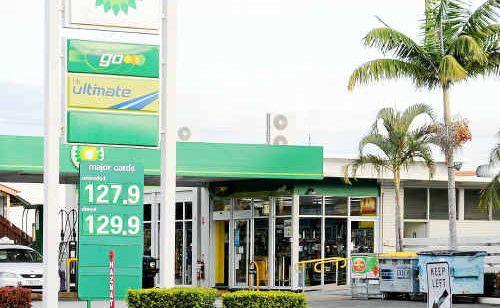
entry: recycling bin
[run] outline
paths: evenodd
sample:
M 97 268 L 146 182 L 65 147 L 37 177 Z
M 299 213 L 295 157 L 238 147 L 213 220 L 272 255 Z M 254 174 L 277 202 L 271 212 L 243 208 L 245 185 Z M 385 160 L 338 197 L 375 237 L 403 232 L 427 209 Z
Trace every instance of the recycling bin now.
M 380 279 L 380 291 L 384 293 L 407 293 L 413 295 L 417 294 L 419 292 L 418 269 L 418 258 L 416 253 L 406 252 L 399 252 L 391 253 L 380 254 L 378 259 L 379 263 Z
M 484 282 L 484 256 L 487 254 L 483 251 L 462 251 L 440 250 L 438 251 L 426 251 L 418 253 L 418 263 L 419 273 L 420 291 L 426 293 L 428 289 L 427 282 L 426 264 L 430 262 L 448 262 L 450 270 L 450 276 L 451 290 L 453 295 L 478 295 L 483 294 Z

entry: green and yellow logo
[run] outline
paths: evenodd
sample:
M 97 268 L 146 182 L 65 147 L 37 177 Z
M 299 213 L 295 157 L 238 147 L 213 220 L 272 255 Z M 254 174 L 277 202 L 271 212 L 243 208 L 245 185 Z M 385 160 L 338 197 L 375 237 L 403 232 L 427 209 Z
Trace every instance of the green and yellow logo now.
M 106 13 L 111 10 L 112 10 L 115 15 L 118 15 L 121 10 L 124 14 L 128 14 L 128 11 L 129 7 L 135 9 L 136 9 L 136 0 L 96 0 L 96 7 L 103 6 L 104 10 Z
M 71 149 L 71 160 L 75 167 L 79 168 L 80 162 L 85 161 L 104 161 L 104 147 L 88 146 L 73 146 Z

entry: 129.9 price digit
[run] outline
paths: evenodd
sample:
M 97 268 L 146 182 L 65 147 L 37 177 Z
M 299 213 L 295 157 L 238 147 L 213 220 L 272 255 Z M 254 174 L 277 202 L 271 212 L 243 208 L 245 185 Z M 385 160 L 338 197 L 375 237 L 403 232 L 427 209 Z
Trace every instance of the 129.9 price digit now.
M 139 233 L 140 229 L 140 220 L 138 216 L 132 216 L 128 217 L 125 226 L 122 216 L 115 215 L 110 217 L 107 215 L 100 215 L 96 216 L 92 215 L 88 215 L 84 220 L 88 225 L 88 233 L 92 235 L 92 234 L 101 235 L 135 235 Z
M 88 198 L 88 203 L 103 204 L 117 204 L 121 199 L 122 204 L 126 204 L 133 205 L 139 202 L 141 193 L 138 185 L 130 185 L 126 191 L 126 195 L 122 198 L 123 186 L 120 184 L 100 184 L 96 186 L 92 184 L 87 184 L 84 188 Z

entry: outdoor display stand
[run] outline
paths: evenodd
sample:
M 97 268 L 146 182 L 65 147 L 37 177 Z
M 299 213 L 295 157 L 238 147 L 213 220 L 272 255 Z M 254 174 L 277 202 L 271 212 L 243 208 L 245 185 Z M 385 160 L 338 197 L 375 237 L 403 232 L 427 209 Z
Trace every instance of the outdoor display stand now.
M 353 299 L 359 299 L 382 298 L 382 293 L 380 292 L 378 259 L 376 254 L 357 254 L 351 256 L 351 293 Z

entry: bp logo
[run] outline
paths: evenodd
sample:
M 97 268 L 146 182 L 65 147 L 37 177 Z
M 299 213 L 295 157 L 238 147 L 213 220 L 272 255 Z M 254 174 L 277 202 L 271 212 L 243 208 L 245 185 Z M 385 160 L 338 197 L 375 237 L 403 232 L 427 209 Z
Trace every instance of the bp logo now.
M 85 161 L 104 161 L 104 147 L 88 146 L 73 146 L 71 149 L 71 158 L 72 162 L 76 168 L 79 168 L 80 162 Z
M 121 10 L 124 14 L 128 14 L 128 9 L 131 8 L 136 9 L 136 1 L 140 1 L 138 0 L 96 0 L 96 7 L 103 6 L 104 10 L 106 13 L 111 10 L 112 10 L 115 15 L 118 15 Z
M 353 265 L 352 265 L 354 272 L 360 273 L 365 271 L 367 266 L 366 261 L 364 258 L 355 258 L 353 261 Z

